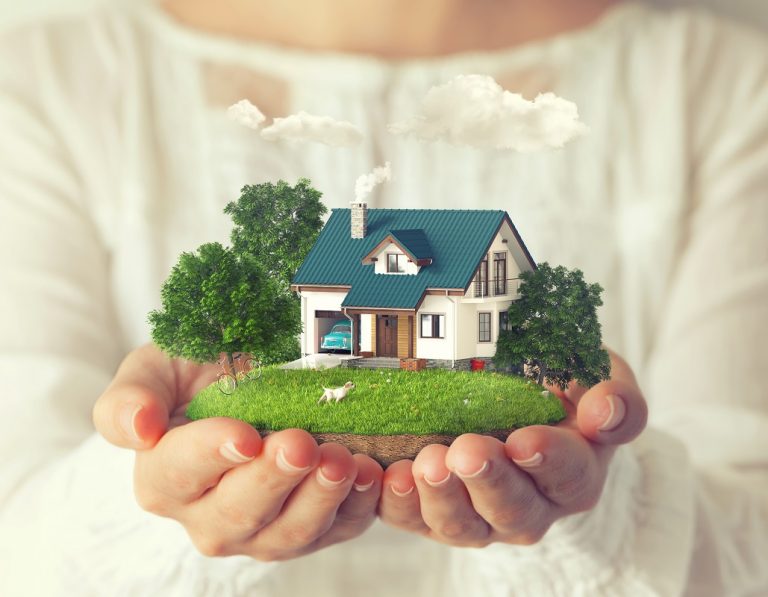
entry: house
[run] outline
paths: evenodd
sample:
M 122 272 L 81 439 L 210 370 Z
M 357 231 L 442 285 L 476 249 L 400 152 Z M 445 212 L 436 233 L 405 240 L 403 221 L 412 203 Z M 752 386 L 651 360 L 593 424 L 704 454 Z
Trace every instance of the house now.
M 349 209 L 334 209 L 311 250 L 292 281 L 292 289 L 300 295 L 303 329 L 300 348 L 305 356 L 320 352 L 321 339 L 340 320 L 349 320 L 351 328 L 350 354 L 382 357 L 427 359 L 432 366 L 465 367 L 472 358 L 488 359 L 493 357 L 499 328 L 505 326 L 507 308 L 518 295 L 518 277 L 521 272 L 535 269 L 536 265 L 507 213 L 497 210 L 371 209 L 364 203 L 353 203 Z

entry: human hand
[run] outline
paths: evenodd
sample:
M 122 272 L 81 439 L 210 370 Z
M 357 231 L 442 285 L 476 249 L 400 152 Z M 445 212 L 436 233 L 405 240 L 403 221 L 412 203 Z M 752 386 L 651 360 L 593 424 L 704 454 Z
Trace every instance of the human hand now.
M 235 419 L 213 418 L 189 422 L 183 414 L 193 395 L 216 378 L 216 365 L 201 365 L 169 358 L 153 345 L 147 345 L 128 354 L 110 385 L 95 405 L 93 416 L 97 430 L 114 445 L 137 450 L 134 475 L 135 498 L 146 511 L 178 520 L 185 528 L 198 550 L 208 556 L 243 554 L 264 561 L 290 559 L 357 536 L 373 522 L 381 488 L 382 469 L 371 457 L 351 454 L 345 447 L 330 443 L 318 446 L 309 433 L 295 428 L 270 434 L 263 439 L 253 427 Z
M 619 357 L 611 352 L 612 375 L 610 380 L 597 384 L 589 390 L 573 385 L 564 392 L 555 387 L 549 389 L 562 399 L 568 417 L 558 426 L 532 426 L 513 431 L 504 443 L 489 436 L 466 434 L 457 438 L 451 446 L 431 445 L 423 449 L 413 461 L 403 460 L 392 464 L 385 472 L 379 514 L 385 523 L 455 546 L 484 546 L 491 543 L 528 544 L 538 542 L 557 519 L 593 508 L 600 497 L 611 457 L 617 446 L 632 441 L 644 429 L 647 418 L 647 406 L 630 367 Z

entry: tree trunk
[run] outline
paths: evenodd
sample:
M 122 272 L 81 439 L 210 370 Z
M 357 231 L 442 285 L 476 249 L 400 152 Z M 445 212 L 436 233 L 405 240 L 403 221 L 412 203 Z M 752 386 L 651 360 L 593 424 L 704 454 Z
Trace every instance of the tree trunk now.
M 547 370 L 547 369 L 544 363 L 539 361 L 536 361 L 538 365 L 539 369 L 539 374 L 537 382 L 539 385 L 543 385 Z
M 235 380 L 235 384 L 237 385 L 237 375 L 234 362 L 233 353 L 229 352 L 227 352 L 227 358 L 230 369 L 232 375 Z

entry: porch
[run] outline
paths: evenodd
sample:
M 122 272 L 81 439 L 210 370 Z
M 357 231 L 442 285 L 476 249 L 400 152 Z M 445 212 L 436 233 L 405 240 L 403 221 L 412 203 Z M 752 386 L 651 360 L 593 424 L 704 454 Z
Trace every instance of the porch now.
M 352 319 L 352 349 L 351 354 L 357 356 L 361 355 L 361 330 L 370 330 L 370 337 L 365 339 L 366 351 L 366 356 L 392 360 L 396 362 L 395 366 L 399 366 L 399 358 L 413 358 L 416 353 L 416 342 L 415 311 L 411 310 L 394 310 L 354 309 L 350 308 L 344 310 L 344 314 Z M 369 325 L 363 326 L 361 321 L 363 317 L 368 318 Z M 370 358 L 364 360 L 370 362 Z

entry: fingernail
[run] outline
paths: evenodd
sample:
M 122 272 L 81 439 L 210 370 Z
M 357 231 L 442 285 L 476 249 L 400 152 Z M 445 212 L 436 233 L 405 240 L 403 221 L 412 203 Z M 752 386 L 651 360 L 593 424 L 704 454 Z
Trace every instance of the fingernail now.
M 124 407 L 119 417 L 120 424 L 125 434 L 132 439 L 138 441 L 142 441 L 136 429 L 136 418 L 138 414 L 142 409 L 142 405 L 139 405 L 132 408 L 128 407 Z
M 422 477 L 426 483 L 432 487 L 439 487 L 447 483 L 451 477 L 451 472 L 449 471 L 447 475 L 441 480 L 437 481 L 430 480 L 427 476 Z
M 411 486 L 407 491 L 403 492 L 401 492 L 394 487 L 394 485 L 390 485 L 390 487 L 392 491 L 396 496 L 401 497 L 405 497 L 409 495 L 413 492 L 415 486 Z
M 285 452 L 284 448 L 280 448 L 277 453 L 276 458 L 276 464 L 279 468 L 285 472 L 293 474 L 306 472 L 311 469 L 311 465 L 304 467 L 299 467 L 288 462 L 285 456 Z
M 597 429 L 600 431 L 610 431 L 617 427 L 622 421 L 626 412 L 625 402 L 617 395 L 612 394 L 606 396 L 605 399 L 608 403 L 609 407 L 609 413 L 603 424 Z
M 463 479 L 470 479 L 475 478 L 479 476 L 485 472 L 489 467 L 489 462 L 485 461 L 479 469 L 471 473 L 464 473 L 460 471 L 456 470 L 456 474 Z
M 336 488 L 346 481 L 347 477 L 345 476 L 338 480 L 334 481 L 330 479 L 323 473 L 322 468 L 318 468 L 316 475 L 318 483 L 322 486 L 328 489 L 332 489 Z
M 359 492 L 363 492 L 367 491 L 373 487 L 375 480 L 371 480 L 371 481 L 365 484 L 361 484 L 355 483 L 354 482 L 353 489 Z
M 520 460 L 516 459 L 512 459 L 515 464 L 521 467 L 532 467 L 539 466 L 543 461 L 543 455 L 539 452 L 537 452 L 529 458 Z
M 223 457 L 232 462 L 240 464 L 251 461 L 254 457 L 245 455 L 240 452 L 232 441 L 229 441 L 219 447 L 219 452 Z

